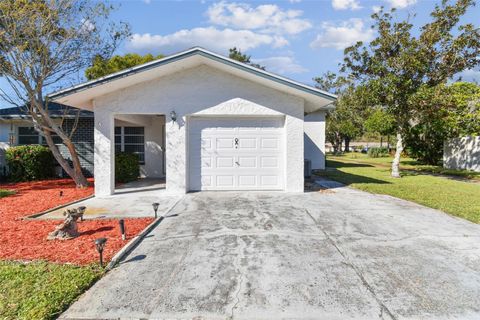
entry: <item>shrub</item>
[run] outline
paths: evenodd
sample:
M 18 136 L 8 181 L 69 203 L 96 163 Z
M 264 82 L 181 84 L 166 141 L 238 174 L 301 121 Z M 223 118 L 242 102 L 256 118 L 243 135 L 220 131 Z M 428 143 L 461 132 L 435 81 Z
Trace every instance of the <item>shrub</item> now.
M 140 167 L 138 155 L 130 153 L 117 153 L 115 156 L 115 178 L 117 182 L 128 182 L 136 180 L 139 176 L 140 172 Z
M 368 149 L 368 156 L 372 158 L 387 157 L 389 154 L 388 149 L 383 147 L 373 147 Z
M 44 179 L 54 177 L 55 171 L 55 161 L 52 153 L 47 146 L 36 145 L 26 145 L 22 146 L 16 146 L 7 149 L 5 154 L 8 171 L 9 179 L 16 182 L 21 181 L 41 180 Z

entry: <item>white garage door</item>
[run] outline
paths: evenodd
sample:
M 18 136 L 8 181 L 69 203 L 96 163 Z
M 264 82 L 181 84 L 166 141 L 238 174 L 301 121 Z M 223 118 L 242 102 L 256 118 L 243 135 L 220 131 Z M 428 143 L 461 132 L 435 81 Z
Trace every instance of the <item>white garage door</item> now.
M 284 139 L 283 118 L 278 117 L 274 118 L 212 118 L 192 117 L 189 123 L 189 178 L 190 190 L 284 190 Z

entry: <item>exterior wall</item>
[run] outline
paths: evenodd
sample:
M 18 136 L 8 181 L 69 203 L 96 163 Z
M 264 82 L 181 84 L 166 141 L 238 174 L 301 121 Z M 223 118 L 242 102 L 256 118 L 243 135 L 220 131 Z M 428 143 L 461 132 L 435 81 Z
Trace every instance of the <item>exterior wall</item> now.
M 183 193 L 187 191 L 187 177 L 188 165 L 186 133 L 188 125 L 188 117 L 193 115 L 242 116 L 257 116 L 262 113 L 281 114 L 285 115 L 286 145 L 286 191 L 303 191 L 303 121 L 304 103 L 303 99 L 274 90 L 203 65 L 131 87 L 98 98 L 94 101 L 95 123 L 95 159 L 96 195 L 105 195 L 113 193 L 113 182 L 107 173 L 112 170 L 112 148 L 113 134 L 110 129 L 110 122 L 113 127 L 113 117 L 117 114 L 166 114 L 166 173 L 167 191 Z M 174 110 L 177 115 L 177 121 L 173 122 L 168 115 Z
M 312 169 L 325 169 L 325 111 L 318 111 L 313 113 L 306 115 L 304 121 L 304 157 L 311 161 Z
M 93 119 L 91 118 L 80 118 L 76 130 L 72 138 L 78 152 L 81 164 L 84 170 L 84 174 L 88 176 L 93 176 Z M 15 137 L 14 144 L 18 145 L 18 127 L 27 126 L 31 126 L 31 122 L 24 120 L 13 120 L 13 125 L 11 128 L 11 121 L 6 121 L 0 122 L 0 170 L 5 166 L 4 154 L 6 149 L 9 147 L 9 134 L 12 128 Z M 66 159 L 70 159 L 69 153 L 65 146 L 61 145 L 58 145 L 61 153 Z M 65 119 L 64 124 L 67 128 L 71 128 L 74 122 L 74 119 Z M 1 170 L 0 175 L 3 174 Z
M 444 148 L 443 163 L 445 168 L 452 169 L 457 169 L 470 170 L 480 172 L 480 136 L 469 136 L 460 138 L 452 139 L 444 143 Z
M 73 135 L 72 140 L 74 142 L 79 158 L 81 165 L 86 176 L 93 176 L 94 169 L 93 156 L 94 158 L 93 131 L 93 118 L 81 118 L 78 122 L 76 131 Z M 70 155 L 66 147 L 63 144 L 59 145 L 59 149 L 62 154 L 66 159 L 70 159 Z M 71 128 L 74 122 L 74 119 L 66 119 L 64 124 L 67 128 Z M 64 177 L 67 173 L 63 173 Z

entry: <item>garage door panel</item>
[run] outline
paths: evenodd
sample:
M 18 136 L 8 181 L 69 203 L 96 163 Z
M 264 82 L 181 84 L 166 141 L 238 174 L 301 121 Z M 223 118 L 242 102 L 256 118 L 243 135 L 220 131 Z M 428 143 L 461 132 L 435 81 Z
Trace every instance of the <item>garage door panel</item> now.
M 239 181 L 238 183 L 240 187 L 249 187 L 247 188 L 255 187 L 257 184 L 257 177 L 253 175 L 240 175 L 238 176 Z
M 239 168 L 257 168 L 257 161 L 256 157 L 252 157 L 242 156 L 240 157 L 238 157 L 238 161 L 237 161 Z
M 234 167 L 234 163 L 235 161 L 233 156 L 229 157 L 217 157 L 216 160 L 216 167 L 219 168 L 232 168 Z
M 283 119 L 278 118 L 266 119 L 256 119 L 246 118 L 242 119 L 220 118 L 189 118 L 189 184 L 191 190 L 283 190 L 284 173 L 283 130 Z
M 260 167 L 263 168 L 279 168 L 279 159 L 276 157 L 260 157 Z

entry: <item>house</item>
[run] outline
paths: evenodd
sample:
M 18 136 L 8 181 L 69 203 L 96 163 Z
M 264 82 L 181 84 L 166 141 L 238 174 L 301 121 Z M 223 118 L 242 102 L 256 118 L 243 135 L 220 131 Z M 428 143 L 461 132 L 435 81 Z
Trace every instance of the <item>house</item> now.
M 59 123 L 63 120 L 63 125 L 66 129 L 71 128 L 76 122 L 76 130 L 72 137 L 74 143 L 78 152 L 81 164 L 85 174 L 88 176 L 93 176 L 93 125 L 94 117 L 92 112 L 85 110 L 80 110 L 56 103 L 50 103 L 48 109 L 49 115 Z M 44 140 L 33 127 L 32 123 L 29 121 L 29 117 L 23 108 L 15 107 L 6 108 L 0 109 L 0 176 L 4 174 L 6 169 L 5 156 L 5 151 L 11 146 L 34 144 L 47 144 Z M 68 159 L 69 155 L 68 151 L 59 138 L 55 136 L 52 137 L 57 144 L 61 153 Z M 58 167 L 59 175 L 62 175 L 62 169 Z
M 94 159 L 95 195 L 102 196 L 114 194 L 114 166 L 115 152 L 122 148 L 128 152 L 140 152 L 144 167 L 144 175 L 148 177 L 166 177 L 166 191 L 181 193 L 197 190 L 281 190 L 295 192 L 304 192 L 304 159 L 309 159 L 313 169 L 323 169 L 325 164 L 325 114 L 337 96 L 196 47 L 177 54 L 60 91 L 49 96 L 52 101 L 94 113 Z

